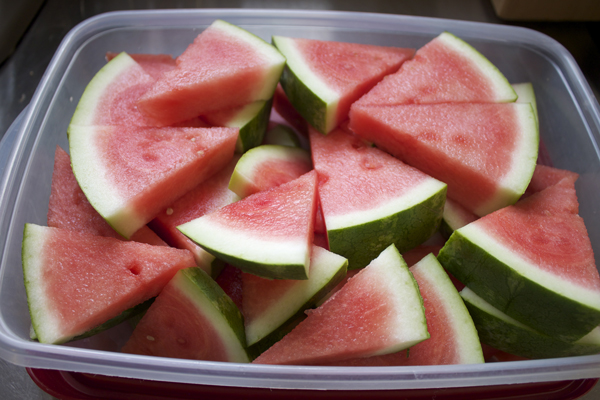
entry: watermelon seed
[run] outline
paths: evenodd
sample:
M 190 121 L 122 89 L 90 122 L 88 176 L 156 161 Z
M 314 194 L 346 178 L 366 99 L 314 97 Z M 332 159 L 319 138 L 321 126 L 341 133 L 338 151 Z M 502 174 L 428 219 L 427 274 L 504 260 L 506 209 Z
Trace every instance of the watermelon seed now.
M 149 335 L 146 337 L 149 341 L 154 341 L 155 339 L 155 338 Z
M 141 267 L 136 263 L 134 262 L 127 267 L 132 274 L 135 275 L 139 275 L 141 271 Z
M 168 209 L 167 207 L 166 214 L 168 215 L 172 215 L 174 211 L 173 209 L 169 207 Z
M 183 345 L 184 344 L 186 343 L 186 340 L 182 338 L 178 338 L 177 341 L 178 343 Z

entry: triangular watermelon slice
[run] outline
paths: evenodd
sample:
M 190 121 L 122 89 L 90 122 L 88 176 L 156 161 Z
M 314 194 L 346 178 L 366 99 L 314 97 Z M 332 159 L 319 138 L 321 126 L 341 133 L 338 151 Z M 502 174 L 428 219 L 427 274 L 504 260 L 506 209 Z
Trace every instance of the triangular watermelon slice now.
M 362 268 L 393 242 L 401 253 L 424 242 L 438 229 L 442 214 L 446 191 L 446 185 L 374 147 L 370 147 L 357 137 L 338 129 L 325 136 L 311 129 L 310 139 L 314 165 L 319 175 L 319 196 L 329 243 L 330 250 L 348 259 L 350 269 Z
M 257 193 L 178 227 L 184 234 L 217 257 L 247 272 L 268 278 L 291 279 L 308 279 L 310 259 L 310 251 L 313 239 L 313 228 L 317 203 L 317 176 L 314 170 L 294 180 L 266 191 Z
M 147 92 L 138 100 L 138 106 L 142 114 L 156 126 L 166 126 L 216 111 L 229 109 L 260 100 L 267 100 L 272 97 L 286 60 L 275 48 L 258 37 L 241 28 L 218 19 L 200 34 L 177 59 L 177 68 L 167 73 Z
M 148 74 L 156 79 L 162 78 L 163 74 L 176 68 L 176 60 L 171 55 L 165 54 L 155 54 L 133 53 L 128 55 L 139 64 L 144 70 Z M 119 54 L 112 52 L 107 52 L 106 58 L 109 62 Z
M 282 339 L 252 362 L 260 364 L 315 364 L 330 363 L 352 358 L 386 354 L 400 351 L 429 338 L 423 303 L 417 284 L 405 263 L 395 247 L 391 245 L 366 267 L 348 281 L 338 292 L 322 305 L 309 313 L 307 318 Z
M 430 105 L 372 106 L 356 106 L 352 108 L 349 128 L 358 135 L 396 156 L 408 164 L 448 184 L 448 197 L 453 199 L 475 214 L 482 216 L 516 202 L 526 189 L 535 168 L 539 144 L 538 127 L 530 104 L 518 104 L 449 103 Z
M 403 64 L 399 71 L 386 77 L 370 91 L 356 102 L 357 105 L 387 105 L 410 104 L 425 104 L 455 102 L 514 102 L 518 97 L 504 75 L 484 56 L 464 41 L 445 31 L 417 51 L 413 59 Z
M 488 215 L 454 232 L 438 256 L 441 263 L 452 274 L 490 304 L 504 313 L 536 330 L 564 341 L 573 341 L 579 339 L 600 324 L 600 280 L 591 245 L 583 220 L 578 216 L 578 205 L 573 180 L 564 179 L 558 183 L 515 204 Z
M 81 188 L 92 205 L 116 231 L 127 238 L 173 202 L 226 165 L 233 156 L 238 130 L 233 128 L 150 128 L 131 126 L 79 126 L 71 124 L 69 128 L 69 140 L 73 171 Z
M 286 58 L 287 62 L 281 80 L 281 84 L 290 102 L 313 128 L 324 134 L 329 133 L 347 118 L 351 104 L 363 95 L 385 76 L 398 70 L 402 64 L 413 56 L 415 49 L 410 49 L 330 41 L 274 36 L 271 40 Z
M 76 180 L 71 167 L 70 157 L 63 149 L 57 146 L 55 153 L 55 158 L 47 218 L 49 227 L 53 227 L 72 230 L 77 232 L 122 239 L 124 238 L 117 233 L 91 205 Z M 154 245 L 167 245 L 149 227 L 143 226 L 131 236 L 131 240 Z
M 23 273 L 33 328 L 39 341 L 43 343 L 61 343 L 90 330 L 129 309 L 157 295 L 179 269 L 195 266 L 194 259 L 189 252 L 164 246 L 156 246 L 79 233 L 58 228 L 44 227 L 26 223 L 23 238 Z

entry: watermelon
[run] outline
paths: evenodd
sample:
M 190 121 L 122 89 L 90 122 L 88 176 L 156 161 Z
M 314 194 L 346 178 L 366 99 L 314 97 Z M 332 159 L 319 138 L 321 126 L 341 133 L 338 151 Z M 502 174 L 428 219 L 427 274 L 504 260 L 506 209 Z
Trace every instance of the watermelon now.
M 182 225 L 177 228 L 195 242 L 217 257 L 247 272 L 268 278 L 291 279 L 308 279 L 308 272 L 316 207 L 316 173 L 312 171 L 294 180 L 266 191 L 260 192 Z
M 413 56 L 414 49 L 397 48 L 362 44 L 273 36 L 272 42 L 286 58 L 287 62 L 280 82 L 290 102 L 312 127 L 324 134 L 329 133 L 347 118 L 350 105 L 370 89 L 386 75 L 395 72 L 407 60 Z
M 237 268 L 227 264 L 223 268 L 216 278 L 215 281 L 231 299 L 235 304 L 243 315 L 243 305 L 242 272 Z
M 80 233 L 63 229 L 26 224 L 24 230 L 22 256 L 24 280 L 33 328 L 39 341 L 43 343 L 63 343 L 96 327 L 127 310 L 157 295 L 179 269 L 195 266 L 194 259 L 189 252 L 164 246 L 157 246 Z
M 292 127 L 299 133 L 304 136 L 308 135 L 308 123 L 298 112 L 291 103 L 280 83 L 279 83 L 276 88 L 273 98 L 273 110 L 279 115 Z
M 57 145 L 55 152 L 55 157 L 47 219 L 49 227 L 53 227 L 72 230 L 77 232 L 123 239 L 90 204 L 77 182 L 73 173 L 69 155 Z M 156 245 L 165 245 L 167 244 L 146 226 L 143 226 L 131 236 L 131 240 Z
M 249 360 L 244 349 L 245 340 L 242 316 L 234 303 L 212 279 L 201 268 L 193 267 L 178 271 L 163 290 L 138 324 L 127 343 L 122 347 L 122 352 L 134 354 L 212 361 L 248 362 Z
M 457 278 L 478 295 L 497 309 L 533 329 L 560 340 L 570 342 L 580 339 L 600 324 L 600 277 L 597 270 L 591 245 L 584 222 L 578 214 L 578 203 L 572 180 L 564 180 L 513 205 L 486 216 L 455 231 L 438 255 L 439 262 Z
M 387 106 L 354 106 L 350 114 L 350 129 L 358 135 L 425 173 L 448 184 L 448 196 L 479 217 L 516 202 L 526 189 L 535 168 L 539 141 L 537 125 L 530 104 L 517 104 L 449 103 L 447 104 Z
M 480 218 L 455 201 L 447 197 L 444 207 L 444 210 L 442 220 L 440 227 L 440 231 L 445 238 L 448 239 L 454 231 Z
M 584 337 L 575 342 L 566 342 L 543 334 L 515 320 L 492 306 L 468 288 L 464 288 L 460 293 L 475 323 L 481 341 L 505 352 L 530 359 L 563 357 L 596 354 L 600 352 L 600 327 L 596 327 Z
M 178 230 L 178 226 L 239 200 L 238 196 L 227 188 L 231 174 L 240 156 L 234 156 L 232 160 L 223 168 L 208 179 L 204 181 L 171 204 L 157 215 L 148 225 L 156 233 L 171 246 L 182 249 L 190 250 L 194 255 L 197 265 L 210 275 L 216 277 L 223 266 L 221 262 L 196 244 Z
M 256 101 L 249 104 L 208 114 L 202 117 L 206 122 L 212 126 L 217 126 L 235 128 L 239 129 L 239 136 L 236 148 L 236 153 L 244 153 L 250 149 L 261 144 L 268 126 L 269 119 L 272 106 L 272 99 L 266 100 Z
M 537 103 L 533 86 L 530 82 L 524 82 L 522 83 L 512 84 L 513 89 L 518 96 L 516 102 L 521 103 L 530 103 L 532 107 L 537 121 L 539 122 L 539 119 L 537 107 Z
M 163 74 L 176 68 L 176 61 L 171 55 L 165 54 L 137 54 L 129 54 L 129 56 L 141 66 L 144 71 L 155 79 L 161 78 Z M 114 52 L 107 52 L 106 58 L 109 62 L 119 54 Z
M 338 129 L 325 136 L 311 129 L 310 139 L 314 165 L 319 175 L 319 197 L 328 238 L 330 250 L 348 259 L 350 269 L 362 268 L 393 242 L 401 253 L 426 241 L 438 229 L 445 199 L 446 185 L 407 165 L 378 149 L 370 147 L 355 136 Z
M 290 320 L 299 315 L 303 316 L 304 310 L 313 307 L 334 287 L 342 280 L 346 273 L 347 259 L 316 246 L 312 246 L 308 280 L 274 280 L 262 278 L 248 273 L 242 274 L 243 304 L 242 308 L 245 320 L 245 328 L 247 345 L 266 349 L 280 337 L 278 330 Z
M 92 205 L 117 232 L 127 238 L 177 199 L 219 170 L 232 159 L 238 130 L 233 128 L 153 128 L 130 126 L 82 126 L 70 124 L 68 132 L 73 171 L 81 188 Z
M 425 104 L 455 102 L 513 102 L 517 99 L 517 95 L 502 73 L 484 56 L 471 46 L 451 33 L 443 32 L 417 51 L 413 59 L 408 61 L 394 74 L 388 75 L 376 86 L 355 103 L 360 106 L 374 105 Z
M 137 102 L 140 111 L 154 126 L 166 126 L 193 118 L 197 116 L 245 105 L 260 100 L 268 100 L 272 97 L 286 60 L 274 47 L 241 28 L 218 19 L 202 32 L 177 59 L 177 68 L 164 74 Z
M 312 170 L 312 162 L 309 154 L 305 149 L 279 145 L 262 145 L 252 149 L 247 152 L 240 158 L 233 171 L 229 185 L 229 189 L 238 195 L 243 198 L 255 193 L 277 186 L 295 179 Z
M 262 144 L 281 145 L 292 147 L 301 147 L 301 144 L 296 134 L 292 128 L 286 125 L 282 124 L 275 124 L 269 127 L 263 139 L 263 143 Z
M 575 183 L 579 176 L 577 173 L 570 171 L 539 164 L 535 168 L 532 178 L 523 196 L 523 198 L 530 196 L 530 195 L 541 191 L 560 182 L 561 180 L 566 179 L 574 183 Z
M 428 330 L 430 338 L 413 346 L 409 349 L 395 353 L 379 356 L 346 360 L 335 363 L 335 365 L 352 366 L 428 365 L 472 364 L 484 362 L 482 350 L 474 323 L 458 292 L 446 273 L 433 254 L 429 254 L 409 269 L 417 282 L 423 299 Z
M 317 309 L 312 310 L 305 319 L 288 334 L 252 362 L 259 364 L 318 364 L 331 363 L 357 357 L 363 357 L 393 353 L 407 348 L 429 338 L 423 303 L 417 284 L 397 249 L 391 245 L 375 259 L 346 283 L 343 288 Z

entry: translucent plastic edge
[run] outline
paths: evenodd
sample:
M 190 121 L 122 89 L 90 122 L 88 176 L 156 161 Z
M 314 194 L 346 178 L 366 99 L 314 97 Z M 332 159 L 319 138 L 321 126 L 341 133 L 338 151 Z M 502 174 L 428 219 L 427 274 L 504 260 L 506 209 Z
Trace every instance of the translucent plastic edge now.
M 600 356 L 591 356 L 544 360 L 454 366 L 416 367 L 329 367 L 269 366 L 194 361 L 129 355 L 85 349 L 46 345 L 24 341 L 10 333 L 4 322 L 0 320 L 0 356 L 9 362 L 19 365 L 40 368 L 65 370 L 144 379 L 229 386 L 311 389 L 382 390 L 389 389 L 475 386 L 591 378 L 600 376 Z M 556 62 L 560 61 L 561 71 L 570 87 L 590 132 L 597 136 L 599 121 L 598 105 L 587 82 L 571 55 L 557 42 L 543 34 L 527 29 L 481 23 L 419 17 L 330 11 L 250 10 L 169 10 L 112 12 L 91 18 L 78 25 L 64 38 L 41 81 L 16 135 L 0 184 L 0 229 L 11 234 L 10 216 L 12 209 L 5 206 L 17 195 L 10 191 L 18 178 L 22 179 L 29 163 L 24 166 L 22 161 L 34 144 L 35 124 L 46 111 L 41 105 L 50 101 L 53 95 L 47 85 L 68 68 L 70 58 L 77 50 L 77 46 L 94 35 L 114 28 L 140 26 L 171 26 L 176 19 L 179 25 L 209 24 L 213 19 L 221 18 L 240 25 L 274 25 L 325 26 L 334 28 L 371 31 L 419 34 L 434 36 L 443 30 L 449 30 L 466 37 L 478 27 L 477 40 L 512 41 L 529 46 L 549 55 Z M 6 235 L 2 248 L 2 265 L 0 284 L 4 275 Z

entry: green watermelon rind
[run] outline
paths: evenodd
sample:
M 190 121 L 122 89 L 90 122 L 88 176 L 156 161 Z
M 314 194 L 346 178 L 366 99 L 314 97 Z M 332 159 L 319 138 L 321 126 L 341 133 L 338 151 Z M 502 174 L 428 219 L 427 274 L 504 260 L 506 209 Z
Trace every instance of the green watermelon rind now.
M 587 335 L 575 342 L 566 342 L 540 333 L 508 316 L 492 306 L 468 288 L 464 288 L 460 294 L 475 323 L 481 342 L 508 353 L 531 359 L 577 356 L 596 354 L 600 352 L 600 327 L 595 328 Z
M 415 188 L 407 195 L 390 201 L 381 207 L 361 212 L 356 212 L 333 218 L 324 214 L 330 250 L 348 259 L 349 263 L 348 269 L 358 269 L 366 266 L 386 248 L 393 243 L 399 251 L 403 252 L 415 247 L 430 238 L 439 228 L 446 196 L 446 184 L 432 178 Z
M 301 143 L 298 137 L 292 128 L 288 126 L 282 124 L 278 124 L 270 129 L 266 131 L 262 144 L 279 145 L 287 146 L 292 147 L 301 147 Z
M 246 341 L 242 314 L 233 301 L 209 275 L 200 268 L 194 267 L 178 271 L 171 283 L 197 307 L 199 312 L 211 321 L 211 325 L 218 333 L 220 339 L 227 349 L 229 361 L 244 363 L 249 361 L 245 348 Z
M 466 212 L 470 212 L 466 210 L 463 211 L 458 208 L 462 207 L 457 203 L 451 200 L 449 202 L 447 198 L 445 203 L 444 208 L 442 220 L 440 226 L 440 232 L 445 239 L 448 239 L 454 231 L 461 228 L 465 226 L 473 220 L 465 218 L 461 211 Z
M 247 187 L 253 183 L 256 170 L 260 166 L 267 161 L 276 160 L 304 163 L 310 166 L 312 163 L 309 152 L 301 148 L 281 145 L 260 145 L 246 152 L 239 160 L 235 167 L 231 177 L 228 188 L 242 198 L 249 196 Z
M 537 121 L 539 125 L 539 122 L 536 97 L 533 86 L 531 82 L 524 82 L 520 83 L 512 84 L 513 89 L 518 96 L 516 102 L 519 103 L 530 103 Z
M 280 36 L 272 36 L 272 42 L 286 58 L 286 65 L 280 78 L 280 82 L 290 102 L 298 112 L 307 122 L 321 133 L 326 134 L 335 127 L 337 107 L 341 96 L 330 88 L 322 79 L 318 77 L 304 61 L 302 56 L 296 49 L 294 39 Z
M 345 277 L 348 263 L 346 259 L 324 249 L 314 246 L 312 252 L 310 275 L 308 280 L 304 280 L 289 291 L 251 323 L 246 325 L 246 337 L 249 351 L 268 348 L 275 342 L 274 338 L 282 337 L 278 330 L 289 325 L 290 320 L 298 320 L 306 309 L 315 307 L 317 303 Z
M 522 258 L 511 249 L 499 243 L 476 224 L 472 223 L 454 232 L 438 254 L 438 261 L 455 277 L 493 306 L 515 319 L 541 332 L 565 341 L 576 341 L 584 336 L 600 324 L 600 295 L 541 270 Z
M 272 97 L 268 100 L 262 100 L 251 103 L 241 108 L 240 111 L 223 125 L 231 128 L 239 128 L 239 135 L 236 144 L 235 153 L 242 154 L 255 147 L 261 144 L 268 126 L 271 111 L 272 101 Z

